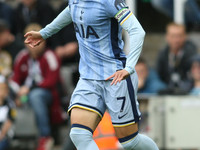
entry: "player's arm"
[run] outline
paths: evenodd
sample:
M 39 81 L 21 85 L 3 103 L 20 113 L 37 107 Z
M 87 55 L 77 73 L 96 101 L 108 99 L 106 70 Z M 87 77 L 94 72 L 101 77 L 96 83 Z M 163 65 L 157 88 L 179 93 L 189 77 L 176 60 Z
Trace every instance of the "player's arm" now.
M 40 32 L 32 31 L 28 32 L 23 36 L 26 37 L 25 43 L 28 44 L 29 44 L 30 47 L 34 47 L 38 45 L 46 39 L 50 37 L 54 34 L 55 34 L 67 25 L 71 23 L 72 21 L 71 14 L 68 6 L 49 24 L 44 28 L 39 31 Z
M 40 31 L 41 36 L 42 34 L 43 39 L 46 39 L 50 37 L 54 34 L 61 30 L 63 28 L 67 25 L 71 23 L 72 21 L 70 10 L 69 6 L 65 8 L 53 21 L 44 28 L 41 30 Z
M 115 17 L 118 21 L 119 23 L 122 27 L 124 29 L 129 33 L 130 43 L 130 49 L 129 54 L 127 57 L 126 65 L 124 69 L 119 71 L 118 71 L 106 79 L 107 80 L 113 78 L 113 82 L 112 80 L 111 85 L 114 84 L 116 84 L 122 80 L 127 78 L 130 74 L 134 73 L 134 69 L 138 59 L 142 50 L 143 43 L 145 35 L 145 33 L 142 27 L 136 18 L 128 8 L 124 2 L 125 1 L 107 0 L 109 1 L 105 7 L 105 8 L 107 11 L 108 16 L 113 17 Z
M 137 62 L 141 53 L 143 45 L 145 34 L 145 32 L 140 24 L 136 18 L 132 13 L 130 10 L 130 13 L 123 19 L 117 21 L 120 21 L 120 24 L 124 30 L 125 29 L 128 32 L 130 41 L 130 48 L 129 55 L 127 57 L 126 65 L 124 69 L 130 73 L 128 74 L 130 74 L 134 73 L 134 69 Z

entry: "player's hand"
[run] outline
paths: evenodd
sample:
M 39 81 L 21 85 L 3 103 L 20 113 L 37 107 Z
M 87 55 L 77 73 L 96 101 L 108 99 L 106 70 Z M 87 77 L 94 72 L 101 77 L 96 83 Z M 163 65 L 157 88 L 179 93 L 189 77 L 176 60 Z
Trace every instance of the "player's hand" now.
M 24 43 L 29 45 L 31 48 L 35 48 L 34 47 L 39 45 L 40 43 L 44 41 L 44 40 L 39 32 L 35 31 L 32 31 L 28 32 L 23 36 L 27 38 L 26 39 Z
M 124 69 L 116 72 L 112 75 L 105 80 L 108 80 L 112 78 L 113 78 L 113 79 L 111 83 L 112 86 L 113 84 L 116 85 L 118 81 L 120 84 L 121 80 L 127 79 L 126 78 L 130 75 L 129 72 Z

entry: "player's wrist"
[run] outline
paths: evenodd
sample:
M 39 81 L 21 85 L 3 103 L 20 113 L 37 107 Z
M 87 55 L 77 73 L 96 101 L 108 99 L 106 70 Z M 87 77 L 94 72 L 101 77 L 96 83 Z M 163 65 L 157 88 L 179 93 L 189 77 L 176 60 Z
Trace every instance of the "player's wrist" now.
M 133 68 L 127 66 L 123 69 L 126 70 L 130 75 L 133 74 L 135 72 Z
M 39 33 L 43 39 L 44 40 L 46 40 L 48 37 L 45 33 L 44 29 L 41 29 L 39 32 Z

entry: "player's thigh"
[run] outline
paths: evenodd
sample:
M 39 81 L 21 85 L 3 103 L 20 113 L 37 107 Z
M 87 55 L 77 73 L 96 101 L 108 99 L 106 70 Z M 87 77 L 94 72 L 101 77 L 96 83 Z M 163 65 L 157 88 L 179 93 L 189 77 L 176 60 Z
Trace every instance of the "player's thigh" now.
M 122 127 L 114 127 L 116 134 L 117 138 L 123 138 L 133 134 L 137 132 L 138 130 L 138 124 L 136 123 L 128 126 Z
M 86 126 L 90 128 L 94 131 L 99 123 L 101 119 L 99 115 L 98 114 L 88 110 L 80 108 L 76 108 L 76 107 L 72 109 L 71 112 L 71 124 L 80 124 Z
M 101 97 L 101 93 L 97 91 L 98 82 L 93 80 L 81 79 L 81 77 L 72 95 L 69 108 L 68 107 L 68 112 L 71 116 L 71 123 L 74 124 L 79 124 L 84 125 L 94 130 L 103 116 L 104 113 L 106 109 L 106 107 Z

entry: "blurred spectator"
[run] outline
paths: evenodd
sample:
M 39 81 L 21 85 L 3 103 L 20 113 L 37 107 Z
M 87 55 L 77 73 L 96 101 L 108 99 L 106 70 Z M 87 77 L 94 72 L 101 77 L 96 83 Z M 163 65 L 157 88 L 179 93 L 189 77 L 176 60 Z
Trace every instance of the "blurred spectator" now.
M 20 50 L 24 48 L 23 42 L 24 41 L 20 40 L 13 35 L 10 31 L 9 26 L 5 21 L 0 19 L 0 51 L 4 50 L 5 51 L 7 52 L 6 56 L 7 55 L 9 54 L 12 59 L 12 61 L 13 61 Z
M 184 11 L 185 17 L 185 22 L 186 24 L 196 28 L 200 28 L 200 9 L 198 5 L 198 0 L 186 0 L 184 7 L 185 7 Z M 173 19 L 174 13 L 174 0 L 151 0 L 152 5 L 159 11 L 163 13 L 169 17 Z
M 156 94 L 161 90 L 165 88 L 166 88 L 166 86 L 159 78 L 157 74 L 153 69 L 149 69 L 147 65 L 147 64 L 143 58 L 139 58 L 139 59 L 135 67 L 136 71 L 138 75 L 138 93 L 144 93 L 142 94 L 148 93 L 152 93 Z
M 11 27 L 12 23 L 13 9 L 8 5 L 4 2 L 0 1 L 0 19 L 1 19 L 5 20 Z
M 151 2 L 152 6 L 158 10 L 159 11 L 163 13 L 169 17 L 173 18 L 174 12 L 173 5 L 174 1 L 172 0 L 151 0 Z
M 53 138 L 51 137 L 50 120 L 54 123 L 61 123 L 62 120 L 61 113 L 59 97 L 58 85 L 60 81 L 59 70 L 60 72 L 60 64 L 59 60 L 53 51 L 46 48 L 46 40 L 34 49 L 27 46 L 26 49 L 19 53 L 18 57 L 16 59 L 14 66 L 14 75 L 11 80 L 10 85 L 17 95 L 16 103 L 19 107 L 21 103 L 25 96 L 27 96 L 29 102 L 32 107 L 35 114 L 40 136 L 38 150 L 45 150 L 48 145 L 50 150 L 53 145 Z M 41 28 L 41 26 L 37 24 L 31 24 L 25 29 L 25 33 L 31 30 L 39 31 Z M 50 117 L 49 114 L 49 108 L 51 105 L 50 112 Z
M 158 56 L 157 64 L 157 69 L 160 79 L 168 85 L 168 87 L 173 88 L 177 88 L 175 87 L 185 90 L 183 91 L 188 91 L 187 80 L 188 79 L 187 75 L 189 67 L 188 64 L 188 60 L 193 56 L 197 54 L 197 49 L 195 45 L 191 42 L 187 40 L 187 36 L 186 34 L 185 27 L 186 26 L 173 23 L 171 23 L 167 25 L 166 30 L 166 38 L 167 44 L 160 52 Z
M 193 87 L 190 92 L 190 94 L 195 95 L 200 95 L 200 56 L 198 55 L 193 57 L 192 56 L 191 63 L 191 68 L 190 72 L 191 70 L 191 74 L 193 81 Z
M 44 27 L 48 24 L 54 19 L 56 15 L 53 9 L 48 3 L 38 0 L 19 0 L 21 1 L 18 6 L 15 10 L 13 19 L 13 23 L 14 25 L 12 31 L 17 37 L 23 38 L 23 32 L 26 26 L 30 24 L 31 23 L 37 23 L 41 25 Z M 47 46 L 51 46 L 49 47 L 54 48 L 57 46 L 58 42 L 57 38 L 54 38 L 57 36 L 54 36 L 47 40 Z
M 12 100 L 10 100 L 8 96 L 8 91 L 9 93 L 7 82 L 5 77 L 1 75 L 0 76 L 0 150 L 6 150 L 9 146 L 10 138 L 8 134 L 8 132 L 12 125 L 16 115 L 16 110 L 14 109 L 14 105 Z
M 9 53 L 7 53 L 7 52 L 0 49 L 0 74 L 5 75 L 3 76 L 8 77 L 12 72 L 12 59 Z

